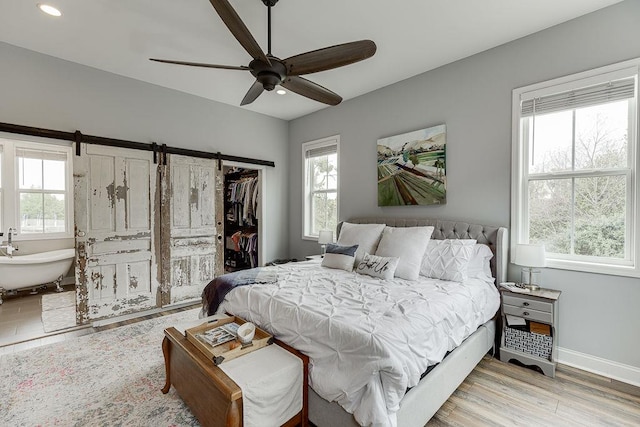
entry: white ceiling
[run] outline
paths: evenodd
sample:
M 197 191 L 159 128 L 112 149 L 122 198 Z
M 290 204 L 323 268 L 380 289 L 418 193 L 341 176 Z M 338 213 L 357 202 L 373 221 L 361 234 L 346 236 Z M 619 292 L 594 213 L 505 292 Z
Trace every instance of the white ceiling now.
M 350 66 L 305 76 L 339 94 L 346 100 L 613 4 L 621 0 L 369 0 L 281 0 L 272 10 L 272 54 L 282 58 L 332 45 L 363 39 L 372 39 L 379 47 L 374 57 Z M 3 0 L 0 6 L 0 41 L 121 75 L 237 106 L 254 81 L 249 72 L 198 68 L 149 62 L 149 57 L 229 65 L 248 65 L 251 58 L 233 37 L 207 0 Z M 282 96 L 266 91 L 254 103 L 241 108 L 288 120 L 328 107 L 292 93 Z M 261 0 L 229 0 L 263 49 L 267 50 L 267 10 Z M 48 2 L 62 10 L 63 16 L 59 18 L 48 17 L 37 9 L 36 2 Z

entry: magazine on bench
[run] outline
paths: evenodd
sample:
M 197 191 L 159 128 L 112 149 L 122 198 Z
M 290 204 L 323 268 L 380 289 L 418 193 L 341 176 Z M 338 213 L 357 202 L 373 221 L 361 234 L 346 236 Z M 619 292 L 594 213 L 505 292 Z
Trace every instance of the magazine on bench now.
M 196 338 L 213 347 L 236 339 L 237 335 L 237 330 L 239 325 L 235 323 L 229 323 L 218 327 L 207 330 L 195 335 Z

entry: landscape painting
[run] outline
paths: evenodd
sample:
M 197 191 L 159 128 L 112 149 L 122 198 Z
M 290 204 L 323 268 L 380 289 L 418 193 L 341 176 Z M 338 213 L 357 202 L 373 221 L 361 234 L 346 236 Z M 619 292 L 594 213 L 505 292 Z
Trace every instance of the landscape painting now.
M 425 205 L 446 204 L 446 127 L 445 124 L 377 140 L 378 182 L 378 206 Z

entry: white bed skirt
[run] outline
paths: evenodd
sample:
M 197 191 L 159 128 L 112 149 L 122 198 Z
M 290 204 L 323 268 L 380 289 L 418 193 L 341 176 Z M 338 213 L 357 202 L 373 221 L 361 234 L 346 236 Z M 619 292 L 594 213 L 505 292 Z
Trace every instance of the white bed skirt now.
M 457 348 L 452 352 L 414 387 L 404 397 L 397 413 L 398 427 L 423 427 L 464 380 L 484 356 L 488 352 L 494 347 L 496 326 L 492 319 L 480 327 Z M 353 416 L 345 411 L 335 402 L 331 403 L 321 398 L 310 387 L 308 396 L 309 412 L 309 420 L 319 427 L 348 426 L 358 426 Z

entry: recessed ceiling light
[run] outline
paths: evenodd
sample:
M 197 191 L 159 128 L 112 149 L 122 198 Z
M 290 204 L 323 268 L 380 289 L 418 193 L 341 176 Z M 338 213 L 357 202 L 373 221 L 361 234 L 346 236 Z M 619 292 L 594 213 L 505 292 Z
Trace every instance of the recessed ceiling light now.
M 37 6 L 41 11 L 49 15 L 56 17 L 59 17 L 63 14 L 58 9 L 50 5 L 38 3 Z
M 287 92 L 283 89 L 279 89 L 275 92 L 279 95 L 285 95 Z

